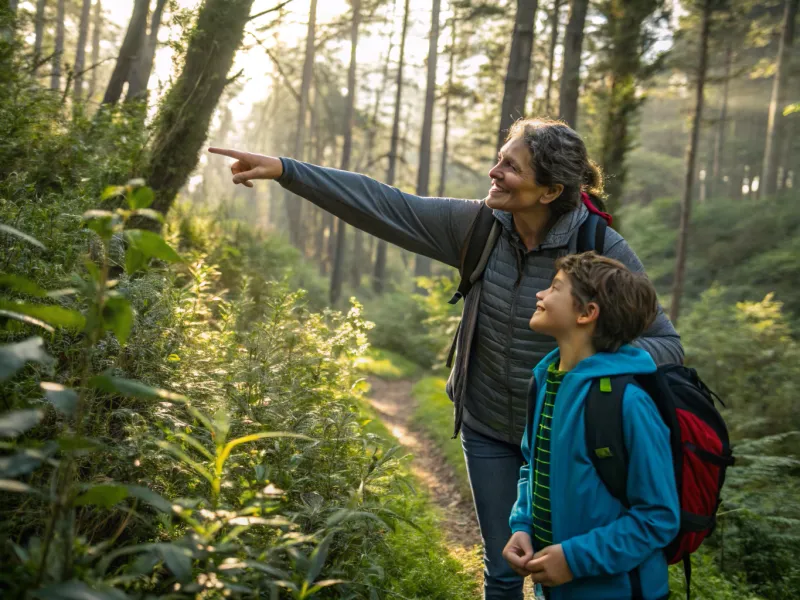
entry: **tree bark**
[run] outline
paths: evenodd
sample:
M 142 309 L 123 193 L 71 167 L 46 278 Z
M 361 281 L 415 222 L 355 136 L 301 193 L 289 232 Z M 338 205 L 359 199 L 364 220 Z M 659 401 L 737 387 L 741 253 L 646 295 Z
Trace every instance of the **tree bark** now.
M 778 150 L 781 146 L 782 128 L 778 123 L 782 116 L 783 109 L 786 103 L 786 98 L 789 76 L 789 68 L 791 60 L 791 49 L 793 42 L 796 17 L 800 0 L 786 0 L 780 41 L 777 59 L 776 73 L 774 78 L 768 118 L 766 140 L 758 196 L 762 194 L 768 196 L 774 194 L 777 188 L 778 158 Z
M 695 107 L 690 142 L 687 153 L 686 175 L 681 205 L 675 267 L 670 315 L 673 324 L 677 324 L 680 312 L 680 304 L 683 294 L 692 197 L 695 177 L 695 167 L 701 126 L 707 65 L 708 46 L 712 7 L 712 0 L 704 0 L 700 36 L 700 52 L 697 73 Z
M 305 146 L 306 124 L 306 117 L 309 106 L 309 96 L 311 84 L 313 77 L 313 70 L 315 55 L 315 47 L 317 0 L 311 0 L 307 30 L 305 54 L 299 105 L 295 136 L 295 141 L 293 158 L 302 160 Z M 287 190 L 285 194 L 285 201 L 289 226 L 289 233 L 292 244 L 299 248 L 302 242 L 302 205 L 297 197 Z
M 153 147 L 147 180 L 156 194 L 152 208 L 164 214 L 171 208 L 177 194 L 197 165 L 198 157 L 206 138 L 211 118 L 228 81 L 227 77 L 233 63 L 235 54 L 242 42 L 244 31 L 254 0 L 206 0 L 201 8 L 195 29 L 189 41 L 183 70 L 168 93 L 157 116 Z
M 147 20 L 149 9 L 149 0 L 135 0 L 131 19 L 112 74 L 103 99 L 103 104 L 117 104 L 121 97 L 124 85 L 129 79 L 132 67 L 142 51 L 145 42 L 147 26 Z
M 588 0 L 571 0 L 570 4 L 569 19 L 565 33 L 564 46 L 564 55 L 559 97 L 559 115 L 572 129 L 577 129 L 578 111 L 578 99 L 580 83 L 580 70 L 582 59 L 582 47 L 585 23 L 588 7 Z
M 534 26 L 538 0 L 517 0 L 517 8 L 508 66 L 505 81 L 505 85 L 501 111 L 501 116 L 497 139 L 497 150 L 501 148 L 505 142 L 509 128 L 516 120 L 524 115 L 534 38 Z
M 34 38 L 34 65 L 38 65 L 40 59 L 42 54 L 43 41 L 45 25 L 45 12 L 47 0 L 37 0 L 36 10 L 34 22 L 35 37 Z
M 348 74 L 348 95 L 345 113 L 345 126 L 341 165 L 341 170 L 346 171 L 350 169 L 356 93 L 357 52 L 359 29 L 361 18 L 361 0 L 352 0 L 351 49 L 350 62 Z M 330 299 L 331 305 L 336 305 L 340 297 L 344 276 L 344 260 L 346 241 L 346 225 L 345 221 L 339 221 L 337 229 L 337 233 L 334 262 L 332 272 L 330 292 Z
M 96 0 L 94 8 L 92 42 L 92 57 L 91 59 L 93 67 L 98 64 L 100 55 L 100 44 L 103 26 L 102 5 L 101 0 Z M 92 101 L 95 95 L 97 87 L 97 69 L 96 67 L 91 70 L 87 100 Z
M 79 32 L 74 69 L 75 74 L 73 94 L 73 101 L 75 105 L 82 100 L 84 79 L 83 74 L 85 67 L 85 51 L 88 37 L 88 33 L 90 21 L 91 0 L 83 0 L 79 28 Z
M 438 55 L 438 39 L 439 41 L 441 0 L 433 0 L 432 5 L 431 27 L 430 31 L 425 104 L 419 154 L 419 162 L 416 192 L 418 196 L 425 197 L 429 196 L 433 115 L 436 95 L 436 82 Z M 415 261 L 415 277 L 429 277 L 431 273 L 431 259 L 421 255 L 417 255 Z M 417 287 L 418 292 L 425 291 L 421 288 Z
M 548 73 L 545 100 L 545 115 L 549 116 L 551 109 L 551 102 L 552 86 L 554 79 L 554 73 L 555 51 L 558 41 L 560 16 L 561 0 L 554 0 L 551 17 L 551 35 L 549 51 L 549 56 Z
M 722 183 L 722 166 L 727 120 L 729 89 L 731 74 L 733 52 L 732 45 L 733 41 L 729 38 L 726 48 L 722 95 L 719 119 L 716 131 L 712 165 L 711 174 L 708 187 L 708 193 L 709 199 L 713 197 L 720 183 Z
M 149 82 L 153 69 L 155 56 L 158 44 L 158 37 L 167 0 L 158 0 L 151 19 L 149 34 L 143 48 L 137 60 L 132 63 L 128 89 L 125 102 L 146 100 Z
M 395 104 L 389 158 L 386 180 L 387 185 L 394 185 L 399 142 L 399 133 L 403 84 L 403 73 L 405 57 L 405 50 L 410 11 L 410 0 L 405 0 L 405 5 L 400 47 L 400 52 L 396 82 Z M 387 249 L 387 243 L 383 240 L 378 240 L 375 263 L 373 285 L 374 291 L 379 294 L 383 293 L 385 286 L 385 280 Z
M 53 55 L 51 76 L 50 89 L 54 91 L 59 91 L 61 83 L 61 72 L 63 59 L 65 35 L 65 0 L 58 0 L 56 22 L 56 31 L 54 55 Z
M 447 172 L 449 135 L 451 111 L 452 107 L 451 97 L 454 84 L 455 60 L 457 37 L 457 17 L 455 12 L 452 19 L 451 32 L 451 50 L 449 59 L 448 80 L 448 84 L 447 91 L 445 95 L 445 111 L 442 152 L 438 193 L 438 197 L 444 197 L 446 188 Z

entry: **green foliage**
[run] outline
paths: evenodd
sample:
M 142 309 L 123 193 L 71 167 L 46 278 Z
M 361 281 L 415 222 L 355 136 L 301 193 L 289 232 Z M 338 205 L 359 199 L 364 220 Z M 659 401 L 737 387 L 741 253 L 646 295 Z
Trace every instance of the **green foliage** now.
M 370 348 L 365 355 L 357 359 L 355 363 L 358 369 L 368 374 L 373 375 L 388 380 L 393 380 L 410 379 L 416 377 L 421 371 L 420 367 L 403 356 L 394 352 L 378 348 Z

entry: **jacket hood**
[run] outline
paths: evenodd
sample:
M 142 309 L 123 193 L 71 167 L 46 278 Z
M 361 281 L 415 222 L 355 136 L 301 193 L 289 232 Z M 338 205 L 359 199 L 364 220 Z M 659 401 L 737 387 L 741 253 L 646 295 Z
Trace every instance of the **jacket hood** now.
M 568 373 L 571 379 L 579 378 L 581 381 L 621 375 L 629 375 L 646 374 L 655 372 L 657 367 L 649 353 L 635 346 L 629 344 L 623 346 L 616 352 L 600 352 L 580 362 Z M 538 385 L 542 382 L 550 365 L 561 357 L 557 348 L 547 355 L 534 369 L 534 376 Z

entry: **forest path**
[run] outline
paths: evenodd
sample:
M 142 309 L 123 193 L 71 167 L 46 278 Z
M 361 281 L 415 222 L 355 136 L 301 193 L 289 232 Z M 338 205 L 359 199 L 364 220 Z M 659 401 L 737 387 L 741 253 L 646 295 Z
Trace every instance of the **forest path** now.
M 482 586 L 483 580 L 482 561 L 477 558 L 481 556 L 481 538 L 472 500 L 460 493 L 455 471 L 426 433 L 415 427 L 412 420 L 417 403 L 411 392 L 414 381 L 409 380 L 389 381 L 374 377 L 368 377 L 371 388 L 369 401 L 378 416 L 402 446 L 413 455 L 411 471 L 428 493 L 432 501 L 439 509 L 441 520 L 440 525 L 452 555 L 463 564 L 466 570 L 475 576 Z M 531 586 L 527 581 L 525 599 L 533 598 Z

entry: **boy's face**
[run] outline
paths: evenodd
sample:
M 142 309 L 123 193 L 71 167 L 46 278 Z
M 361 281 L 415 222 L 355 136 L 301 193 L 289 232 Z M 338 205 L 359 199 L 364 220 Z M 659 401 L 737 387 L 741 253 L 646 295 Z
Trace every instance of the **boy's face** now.
M 537 293 L 537 307 L 529 323 L 530 328 L 537 332 L 557 338 L 567 335 L 596 319 L 597 305 L 591 302 L 587 309 L 589 314 L 578 309 L 572 293 L 572 287 L 568 276 L 559 270 L 549 288 Z

